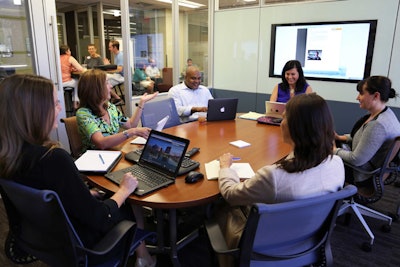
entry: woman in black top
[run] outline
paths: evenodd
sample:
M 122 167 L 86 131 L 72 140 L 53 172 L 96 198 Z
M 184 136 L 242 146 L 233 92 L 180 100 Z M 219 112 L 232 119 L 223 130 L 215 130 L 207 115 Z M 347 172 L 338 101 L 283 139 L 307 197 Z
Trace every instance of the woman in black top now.
M 59 196 L 70 219 L 86 247 L 91 247 L 118 222 L 124 219 L 134 219 L 132 208 L 124 202 L 138 185 L 137 179 L 129 173 L 125 175 L 118 191 L 108 199 L 103 201 L 95 198 L 82 180 L 71 156 L 55 142 L 49 139 L 50 132 L 57 127 L 57 118 L 61 108 L 53 82 L 45 77 L 29 75 L 15 75 L 5 78 L 0 84 L 0 111 L 3 115 L 0 120 L 0 177 L 18 182 L 25 185 L 39 189 L 47 189 L 55 191 Z M 149 264 L 154 262 L 143 244 L 136 252 L 139 258 L 145 259 Z M 113 251 L 118 254 L 118 247 Z M 115 256 L 112 252 L 109 257 Z

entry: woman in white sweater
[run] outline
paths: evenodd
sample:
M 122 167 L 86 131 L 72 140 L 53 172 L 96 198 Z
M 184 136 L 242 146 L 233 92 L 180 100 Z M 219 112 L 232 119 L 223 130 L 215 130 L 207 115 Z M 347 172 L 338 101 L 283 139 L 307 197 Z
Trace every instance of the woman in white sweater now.
M 237 246 L 246 220 L 247 208 L 242 206 L 254 203 L 275 203 L 307 198 L 335 192 L 343 187 L 344 181 L 344 167 L 341 158 L 333 154 L 333 145 L 334 137 L 333 120 L 328 105 L 323 98 L 315 94 L 302 94 L 294 97 L 287 103 L 281 126 L 283 140 L 293 148 L 292 152 L 283 160 L 275 164 L 266 166 L 257 171 L 254 177 L 241 182 L 236 172 L 230 168 L 233 156 L 229 153 L 223 154 L 220 158 L 219 188 L 224 199 L 231 207 L 226 209 L 227 213 L 222 212 L 219 221 L 221 226 L 225 231 L 226 237 L 231 247 Z M 231 206 L 241 206 L 240 208 Z

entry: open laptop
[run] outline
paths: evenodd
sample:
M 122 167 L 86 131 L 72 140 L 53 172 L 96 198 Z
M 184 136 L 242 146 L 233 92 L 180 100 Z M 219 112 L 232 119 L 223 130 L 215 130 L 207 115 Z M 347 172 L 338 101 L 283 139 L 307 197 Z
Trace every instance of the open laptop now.
M 161 132 L 153 130 L 151 131 L 139 159 L 138 164 L 113 172 L 105 174 L 105 177 L 118 184 L 120 183 L 125 173 L 130 172 L 137 177 L 139 182 L 134 194 L 141 196 L 152 192 L 156 190 L 167 186 L 174 183 L 183 159 L 190 141 L 186 139 Z
M 237 110 L 238 99 L 236 98 L 220 98 L 216 99 L 210 99 L 208 102 L 207 121 L 212 121 L 231 120 L 235 119 Z
M 263 116 L 257 119 L 257 122 L 267 124 L 276 125 L 280 125 L 280 124 L 282 120 L 282 115 L 285 109 L 285 107 L 286 103 L 267 101 L 265 103 L 265 108 L 266 112 L 265 116 Z

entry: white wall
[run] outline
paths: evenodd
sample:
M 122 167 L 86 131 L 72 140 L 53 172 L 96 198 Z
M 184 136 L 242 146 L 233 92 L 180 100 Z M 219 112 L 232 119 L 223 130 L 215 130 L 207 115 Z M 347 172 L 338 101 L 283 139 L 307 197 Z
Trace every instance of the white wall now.
M 215 31 L 214 88 L 238 91 L 270 94 L 275 84 L 280 82 L 280 78 L 269 78 L 269 60 L 271 32 L 271 24 L 285 23 L 362 20 L 377 19 L 378 23 L 372 64 L 371 75 L 383 75 L 388 76 L 392 79 L 394 88 L 400 93 L 400 36 L 400 22 L 396 23 L 399 0 L 387 0 L 383 1 L 369 0 L 346 0 L 329 2 L 285 4 L 259 8 L 219 11 L 215 13 Z M 319 81 L 309 80 L 310 84 L 315 91 L 326 99 L 347 102 L 356 102 L 355 83 L 347 83 Z M 400 107 L 400 100 L 394 100 L 390 105 Z M 397 34 L 395 39 L 395 30 Z

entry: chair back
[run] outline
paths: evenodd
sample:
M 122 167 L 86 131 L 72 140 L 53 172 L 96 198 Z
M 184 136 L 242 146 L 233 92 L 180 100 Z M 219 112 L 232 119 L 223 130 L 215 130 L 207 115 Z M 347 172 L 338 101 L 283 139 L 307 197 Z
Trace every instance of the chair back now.
M 143 111 L 141 117 L 141 122 L 143 127 L 148 127 L 152 129 L 156 128 L 158 121 L 159 121 L 166 116 L 169 115 L 169 118 L 164 127 L 167 128 L 175 126 L 181 124 L 181 122 L 178 114 L 176 108 L 173 98 L 165 98 L 163 99 L 156 99 L 145 103 Z
M 77 121 L 76 116 L 71 116 L 73 117 L 63 118 L 60 120 L 65 126 L 67 134 L 71 152 L 72 158 L 73 156 L 76 160 L 82 153 L 83 147 L 82 138 L 78 130 L 78 125 Z
M 366 175 L 372 176 L 373 188 L 365 190 L 359 190 L 357 194 L 354 196 L 354 200 L 359 203 L 364 204 L 368 204 L 376 202 L 381 199 L 383 195 L 384 189 L 385 180 L 389 177 L 389 175 L 397 173 L 400 170 L 398 165 L 399 161 L 398 157 L 400 148 L 400 136 L 397 136 L 392 142 L 388 148 L 387 153 L 383 162 L 381 166 L 377 166 L 376 170 L 368 171 L 363 169 L 345 162 L 344 162 L 346 166 Z
M 10 230 L 15 238 L 17 244 L 25 251 L 33 255 L 51 266 L 85 266 L 87 260 L 86 255 L 75 248 L 83 247 L 82 243 L 69 220 L 57 194 L 49 190 L 39 190 L 29 187 L 4 179 L 0 179 L 0 191 L 4 202 L 9 220 Z
M 239 246 L 240 246 L 239 266 L 272 266 L 276 267 L 283 266 L 303 266 L 313 264 L 317 262 L 326 262 L 327 267 L 332 265 L 333 261 L 330 246 L 330 236 L 334 227 L 338 209 L 342 203 L 343 199 L 355 194 L 357 188 L 353 185 L 349 185 L 340 191 L 312 198 L 281 203 L 275 204 L 253 204 L 246 226 L 241 238 Z

